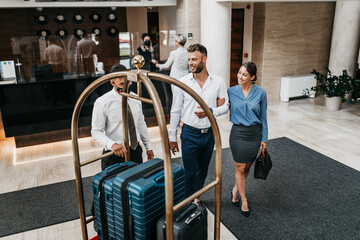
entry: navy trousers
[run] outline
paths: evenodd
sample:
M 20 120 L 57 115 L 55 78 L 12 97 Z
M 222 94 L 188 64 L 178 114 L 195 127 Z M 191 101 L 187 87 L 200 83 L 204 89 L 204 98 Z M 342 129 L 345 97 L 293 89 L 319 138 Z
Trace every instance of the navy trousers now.
M 213 133 L 211 128 L 205 129 L 197 129 L 185 124 L 183 124 L 181 136 L 180 135 L 181 140 L 182 158 L 185 171 L 185 192 L 188 197 L 203 187 L 207 174 L 209 165 L 213 151 L 214 145 L 214 138 Z

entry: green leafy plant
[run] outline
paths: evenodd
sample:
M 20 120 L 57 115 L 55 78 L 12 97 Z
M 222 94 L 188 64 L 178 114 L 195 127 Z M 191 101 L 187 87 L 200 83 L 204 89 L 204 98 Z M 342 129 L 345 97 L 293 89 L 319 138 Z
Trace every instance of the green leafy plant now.
M 358 79 L 352 78 L 351 81 L 352 89 L 351 94 L 352 92 L 352 99 L 354 99 L 356 101 L 360 96 L 360 79 Z
M 307 94 L 311 91 L 321 92 L 323 93 L 328 97 L 341 97 L 341 98 L 344 103 L 346 101 L 345 96 L 345 94 L 352 92 L 353 88 L 352 83 L 351 85 L 352 80 L 351 76 L 348 75 L 347 70 L 343 70 L 343 72 L 340 76 L 333 75 L 329 69 L 325 67 L 326 71 L 327 71 L 327 75 L 320 73 L 314 69 L 311 73 L 315 75 L 315 79 L 316 79 L 318 83 L 317 86 L 314 86 L 309 89 L 304 89 L 302 93 Z

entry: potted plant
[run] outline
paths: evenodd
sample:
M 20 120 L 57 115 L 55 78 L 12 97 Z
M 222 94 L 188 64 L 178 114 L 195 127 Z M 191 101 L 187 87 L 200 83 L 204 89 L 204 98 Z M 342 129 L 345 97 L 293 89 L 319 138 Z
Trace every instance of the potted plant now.
M 357 99 L 360 98 L 360 79 L 356 78 L 352 78 L 351 80 L 352 90 L 351 92 L 352 98 L 356 104 Z
M 347 70 L 343 70 L 343 72 L 340 76 L 333 75 L 329 69 L 325 67 L 327 74 L 325 75 L 313 69 L 312 74 L 315 74 L 315 78 L 317 81 L 317 86 L 313 86 L 310 90 L 318 92 L 324 93 L 326 97 L 326 108 L 330 110 L 340 110 L 342 102 L 346 102 L 345 95 L 352 92 L 352 86 L 351 82 L 352 78 L 348 75 Z M 304 93 L 309 93 L 309 89 L 304 89 Z

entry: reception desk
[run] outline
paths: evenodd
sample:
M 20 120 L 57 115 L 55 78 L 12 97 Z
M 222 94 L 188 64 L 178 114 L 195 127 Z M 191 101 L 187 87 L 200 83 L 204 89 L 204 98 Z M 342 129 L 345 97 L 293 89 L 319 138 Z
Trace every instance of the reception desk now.
M 6 137 L 15 137 L 16 146 L 20 147 L 62 140 L 70 139 L 70 135 L 71 119 L 75 104 L 80 95 L 86 87 L 100 76 L 77 77 L 75 76 L 65 76 L 64 79 L 41 80 L 19 81 L 14 84 L 0 84 L 0 106 L 5 134 Z M 90 136 L 91 117 L 94 101 L 113 87 L 108 83 L 104 83 L 92 92 L 84 104 L 81 111 L 79 121 L 79 137 Z M 169 114 L 171 105 L 172 97 L 171 88 L 169 84 L 154 80 L 153 83 L 160 97 L 164 110 L 165 114 Z M 148 125 L 152 126 L 157 124 L 153 107 L 151 104 L 143 103 L 143 111 Z M 143 85 L 142 92 L 144 97 L 148 97 L 148 93 Z M 136 90 L 135 84 L 133 84 L 132 89 Z M 162 73 L 168 74 L 167 71 Z

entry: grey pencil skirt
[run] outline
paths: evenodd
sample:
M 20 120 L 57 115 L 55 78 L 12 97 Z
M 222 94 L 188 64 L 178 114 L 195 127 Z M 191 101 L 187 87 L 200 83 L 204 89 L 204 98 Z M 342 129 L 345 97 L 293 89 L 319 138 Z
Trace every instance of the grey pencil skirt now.
M 234 161 L 238 163 L 246 163 L 253 162 L 256 158 L 260 148 L 261 142 L 261 125 L 249 126 L 245 126 L 241 125 L 233 124 L 231 131 L 229 140 L 230 144 L 230 148 L 233 156 Z

